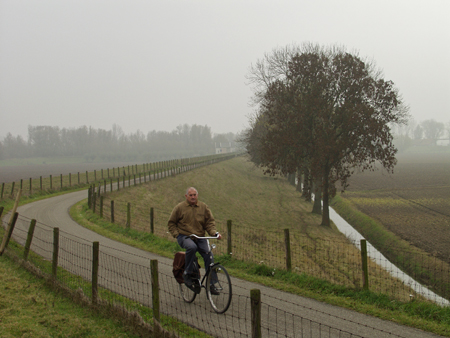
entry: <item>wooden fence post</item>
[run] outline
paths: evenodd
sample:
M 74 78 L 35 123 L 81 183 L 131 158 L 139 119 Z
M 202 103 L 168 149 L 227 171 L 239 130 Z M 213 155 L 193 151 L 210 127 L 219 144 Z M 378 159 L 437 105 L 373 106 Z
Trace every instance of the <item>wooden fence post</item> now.
M 15 183 L 13 180 L 12 185 L 10 196 L 12 199 L 14 192 Z
M 78 172 L 78 185 L 80 185 L 80 172 Z
M 111 200 L 111 223 L 114 223 L 114 200 Z
M 19 202 L 22 191 L 23 190 L 19 189 L 16 198 L 15 202 L 11 211 L 11 215 L 1 244 L 0 247 L 0 255 L 2 255 L 9 241 L 8 236 L 8 234 L 12 234 L 12 229 L 14 228 L 15 222 L 14 217 L 17 221 L 18 214 L 16 217 L 16 212 Z
M 158 268 L 158 261 L 156 260 L 152 260 L 150 261 L 151 271 L 152 293 L 152 297 L 153 317 L 159 322 L 160 320 L 160 306 L 159 289 Z
M 150 209 L 150 229 L 152 234 L 154 234 L 154 209 L 152 206 Z
M 73 186 L 72 185 L 71 173 L 69 173 L 69 187 Z
M 52 269 L 52 275 L 54 279 L 56 279 L 57 273 L 58 260 L 59 244 L 59 228 L 54 228 L 53 235 L 53 250 Z
M 92 187 L 89 187 L 88 190 L 88 208 L 91 209 L 91 199 L 92 193 L 91 191 Z
M 86 184 L 90 183 L 89 182 L 88 175 L 88 171 L 86 171 Z
M 129 228 L 131 227 L 131 204 L 129 201 L 127 204 L 127 220 L 126 227 Z
M 28 231 L 27 238 L 24 250 L 24 260 L 27 261 L 31 245 L 32 240 L 34 233 L 36 223 L 36 219 L 32 219 L 30 223 L 30 226 Z
M 228 255 L 232 255 L 232 220 L 227 220 L 227 253 Z
M 103 218 L 103 200 L 104 196 L 100 196 L 100 209 L 99 214 L 100 212 L 100 217 Z
M 12 217 L 9 224 L 8 225 L 7 231 L 5 232 L 0 249 L 0 256 L 2 255 L 4 251 L 7 247 L 9 243 L 11 237 L 15 226 L 15 224 L 18 218 L 18 214 L 16 211 L 12 216 Z
M 250 289 L 251 309 L 251 324 L 252 338 L 261 338 L 261 294 L 259 289 L 252 289 L 251 291 Z
M 92 189 L 92 208 L 94 215 L 96 211 L 96 198 L 95 187 L 93 184 Z
M 361 249 L 362 271 L 363 283 L 363 289 L 367 290 L 369 289 L 368 272 L 368 258 L 367 247 L 367 243 L 365 239 L 361 239 L 360 241 Z
M 289 229 L 284 229 L 285 244 L 286 260 L 286 270 L 290 272 L 292 268 L 291 261 L 290 239 Z
M 29 181 L 29 194 L 32 195 L 32 178 L 30 178 Z
M 99 242 L 97 242 L 99 241 L 93 242 L 93 246 L 92 267 L 92 302 L 93 304 L 97 304 L 98 296 L 98 280 L 99 260 Z

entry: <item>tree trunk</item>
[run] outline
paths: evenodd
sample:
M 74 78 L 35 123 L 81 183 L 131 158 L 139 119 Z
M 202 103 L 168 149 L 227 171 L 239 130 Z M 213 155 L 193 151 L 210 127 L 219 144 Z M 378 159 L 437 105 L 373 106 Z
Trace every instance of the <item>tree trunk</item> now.
M 322 191 L 320 182 L 317 180 L 315 180 L 314 184 L 313 182 L 314 192 L 314 203 L 312 213 L 320 215 L 322 214 Z
M 309 170 L 305 165 L 303 171 L 304 172 L 303 183 L 303 188 L 302 197 L 304 197 L 306 202 L 311 202 L 311 192 L 310 175 Z
M 324 176 L 323 189 L 323 204 L 322 221 L 321 225 L 330 227 L 329 208 L 329 170 L 327 166 L 324 171 L 325 172 Z
M 298 166 L 296 175 L 297 179 L 297 182 L 296 191 L 300 192 L 301 194 L 302 190 L 302 171 L 300 166 L 299 168 Z

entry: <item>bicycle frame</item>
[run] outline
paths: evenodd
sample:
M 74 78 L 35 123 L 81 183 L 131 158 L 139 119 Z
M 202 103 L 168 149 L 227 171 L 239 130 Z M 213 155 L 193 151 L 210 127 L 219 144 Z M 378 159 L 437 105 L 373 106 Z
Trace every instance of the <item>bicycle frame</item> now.
M 220 314 L 226 312 L 231 302 L 232 292 L 231 280 L 225 268 L 219 263 L 213 263 L 213 259 L 212 250 L 216 245 L 211 246 L 208 239 L 218 239 L 218 236 L 202 237 L 192 235 L 190 236 L 193 240 L 198 239 L 206 239 L 207 241 L 211 263 L 209 267 L 205 267 L 205 273 L 203 277 L 195 280 L 199 283 L 200 290 L 196 291 L 190 287 L 186 287 L 183 283 L 179 285 L 181 295 L 185 302 L 192 303 L 202 288 L 206 289 L 207 297 L 214 311 Z M 195 268 L 199 270 L 199 266 L 195 263 Z

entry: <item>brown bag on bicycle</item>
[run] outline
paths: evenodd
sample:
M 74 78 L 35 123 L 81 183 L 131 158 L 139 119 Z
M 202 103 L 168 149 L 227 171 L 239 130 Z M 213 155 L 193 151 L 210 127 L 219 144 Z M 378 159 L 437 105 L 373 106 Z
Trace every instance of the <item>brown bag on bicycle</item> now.
M 183 284 L 184 282 L 183 275 L 185 267 L 185 252 L 176 252 L 175 255 L 173 263 L 173 273 L 175 278 L 179 284 Z M 198 267 L 201 267 L 199 266 L 197 257 L 195 257 L 195 263 L 196 261 Z M 200 271 L 199 274 L 197 278 L 200 279 Z
M 173 273 L 175 278 L 179 284 L 180 284 L 184 283 L 183 274 L 185 266 L 185 252 L 176 252 L 175 255 L 173 263 Z

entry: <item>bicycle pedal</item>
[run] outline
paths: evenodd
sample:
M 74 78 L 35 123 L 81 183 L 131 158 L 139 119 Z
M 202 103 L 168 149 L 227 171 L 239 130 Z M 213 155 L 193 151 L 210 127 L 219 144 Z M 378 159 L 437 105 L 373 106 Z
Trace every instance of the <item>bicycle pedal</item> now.
M 193 283 L 193 291 L 197 294 L 199 294 L 201 291 L 201 286 L 198 280 L 194 280 Z

